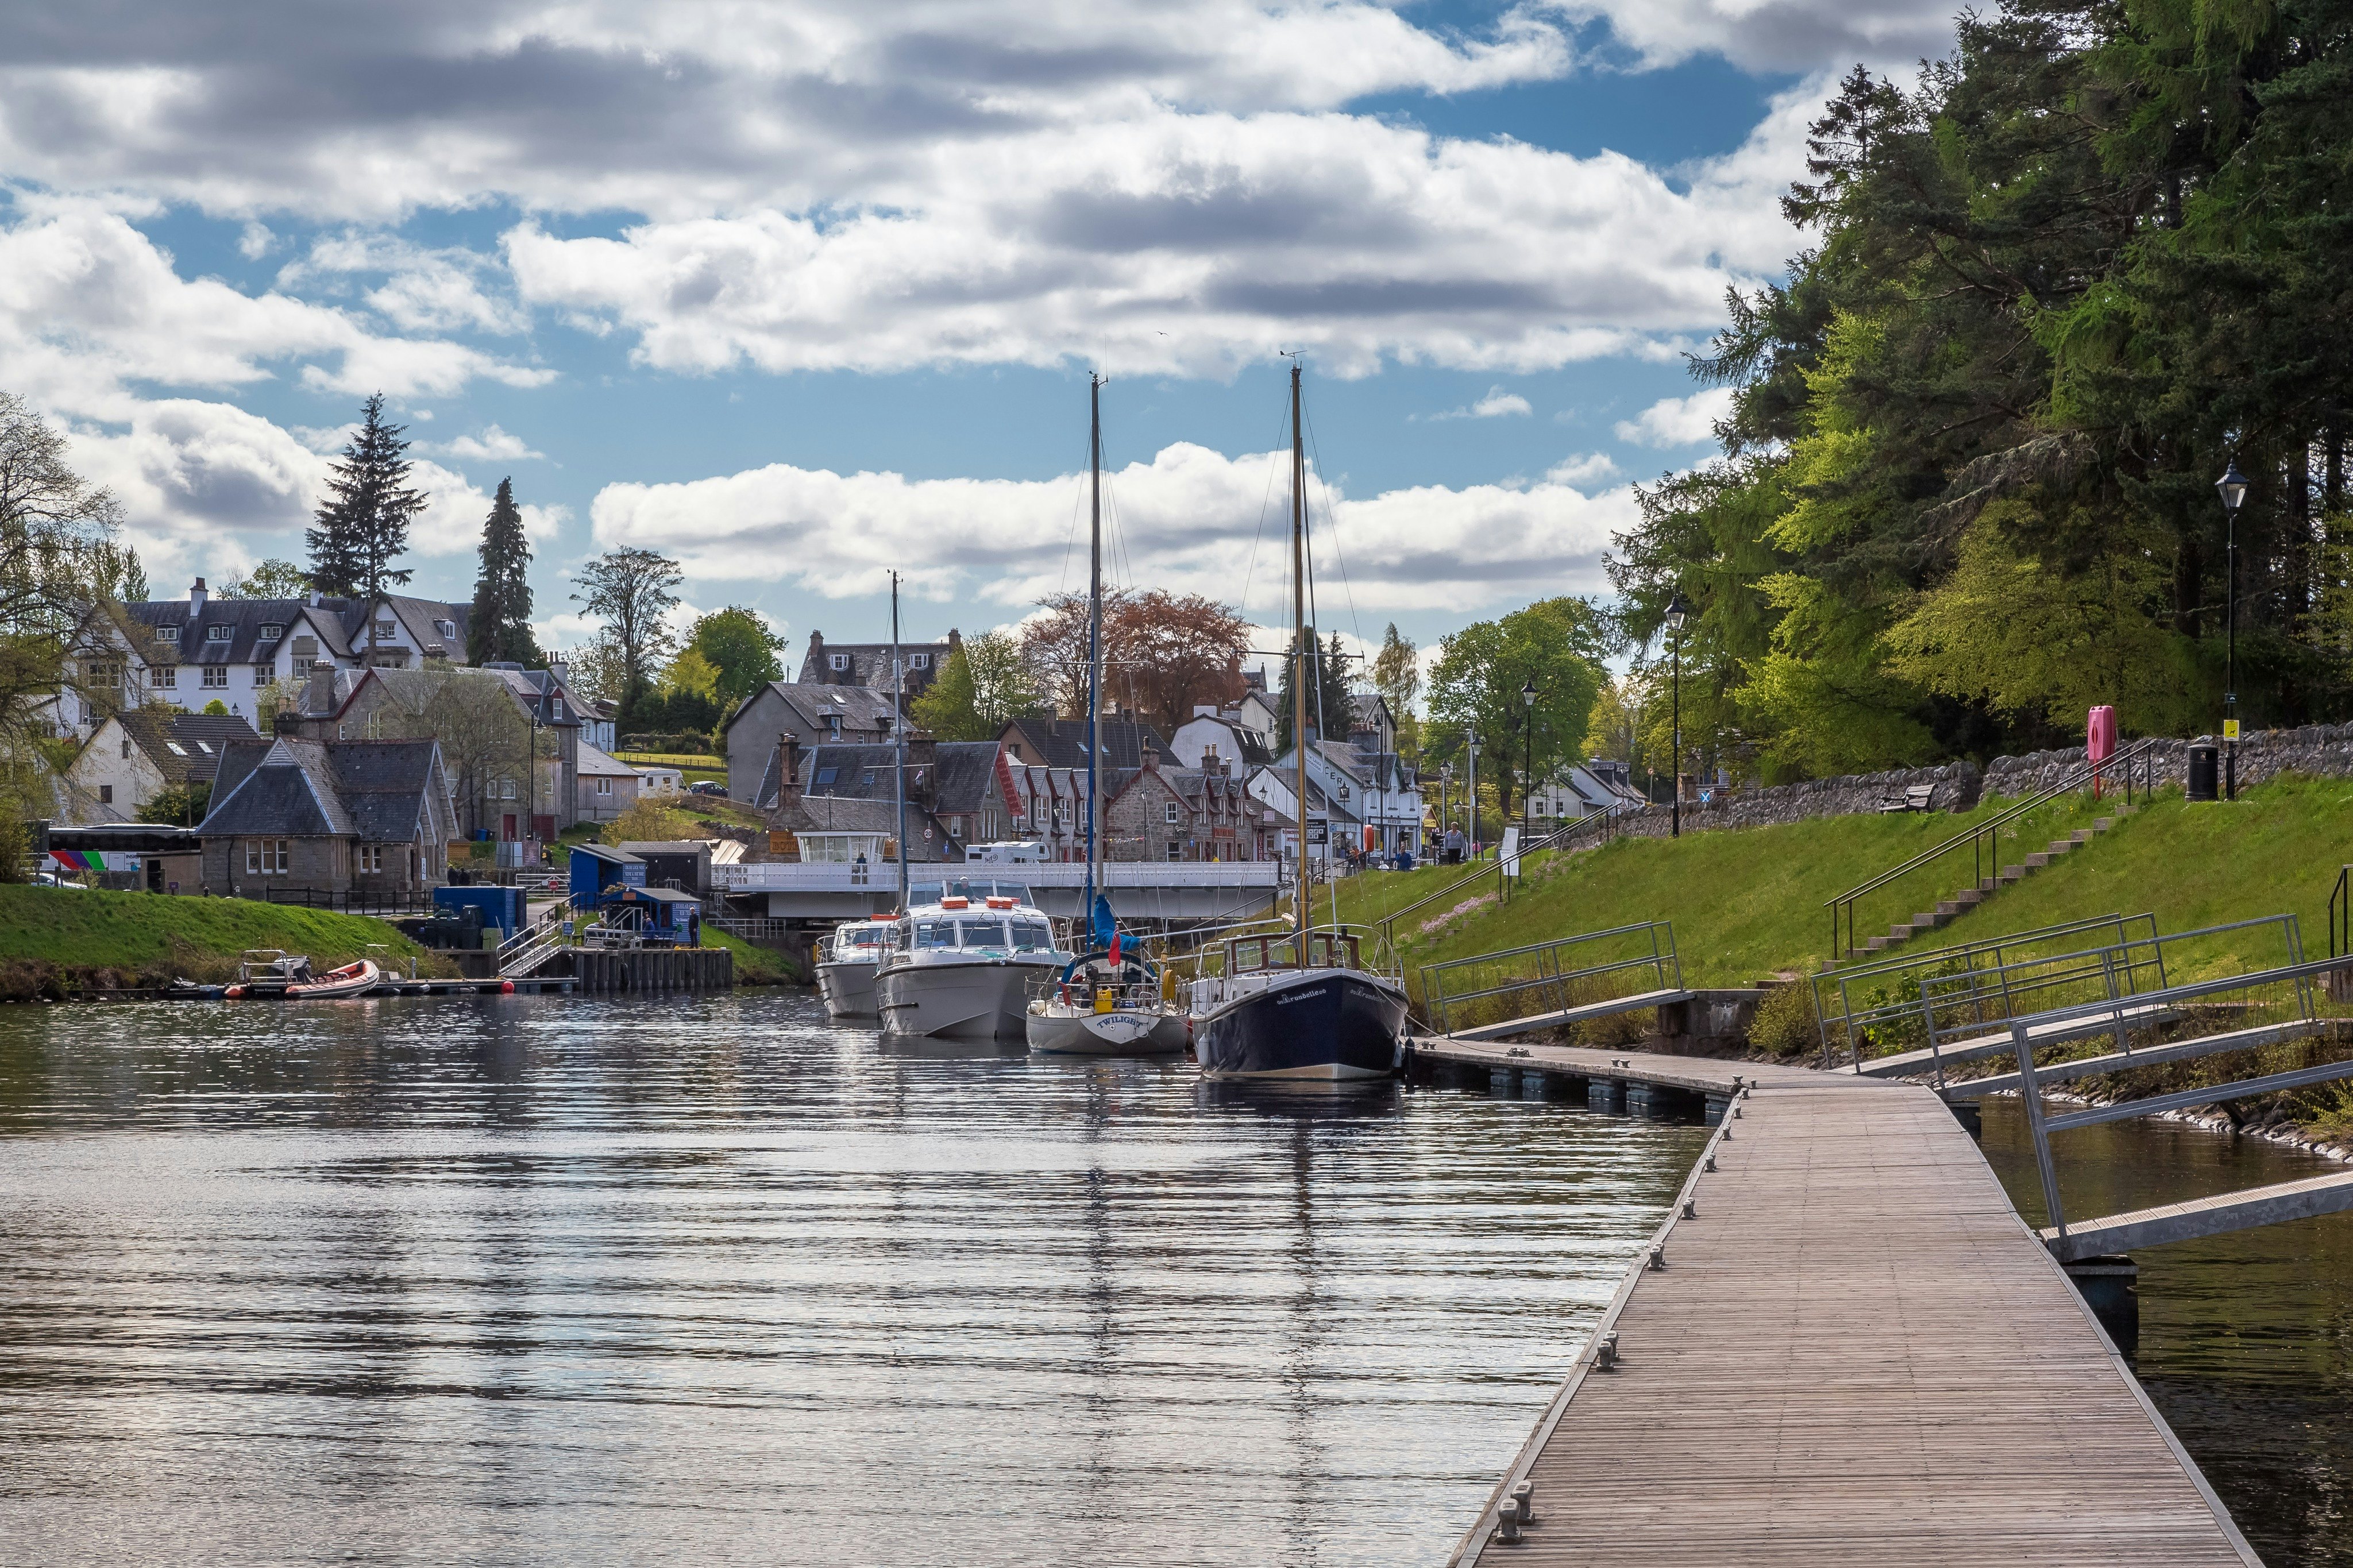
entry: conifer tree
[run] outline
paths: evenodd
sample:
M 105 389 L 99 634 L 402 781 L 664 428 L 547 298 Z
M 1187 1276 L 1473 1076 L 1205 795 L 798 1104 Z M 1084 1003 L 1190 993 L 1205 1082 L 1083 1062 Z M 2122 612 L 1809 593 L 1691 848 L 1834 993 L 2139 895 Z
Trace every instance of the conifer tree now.
M 425 495 L 406 485 L 410 468 L 402 427 L 384 421 L 384 395 L 378 392 L 364 403 L 361 429 L 346 445 L 330 474 L 327 500 L 314 512 L 317 526 L 306 531 L 313 584 L 323 593 L 375 603 L 389 587 L 406 584 L 413 573 L 391 565 L 405 552 L 409 521 L 427 505 Z
M 532 556 L 519 509 L 513 500 L 511 478 L 501 479 L 484 526 L 480 551 L 480 568 L 469 620 L 468 659 L 476 666 L 509 660 L 535 668 L 545 663 L 529 625 L 533 600 L 527 575 Z

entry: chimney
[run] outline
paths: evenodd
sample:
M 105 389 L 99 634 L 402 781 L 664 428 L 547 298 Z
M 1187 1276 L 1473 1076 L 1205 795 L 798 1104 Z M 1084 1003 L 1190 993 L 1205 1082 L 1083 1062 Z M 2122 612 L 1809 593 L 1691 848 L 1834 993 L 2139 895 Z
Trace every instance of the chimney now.
M 335 708 L 333 670 L 332 664 L 323 661 L 314 665 L 305 687 L 301 701 L 302 712 L 312 717 L 324 718 L 332 715 Z
M 802 759 L 797 735 L 787 733 L 780 737 L 777 758 L 779 784 L 774 800 L 774 810 L 799 809 L 803 804 Z
M 201 614 L 208 596 L 205 579 L 197 577 L 194 581 L 189 595 L 189 606 L 188 618 L 193 621 Z
M 831 678 L 825 660 L 825 645 L 822 631 L 812 630 L 803 665 L 803 679 L 817 683 L 828 682 Z
M 311 607 L 315 608 L 322 607 L 324 596 L 322 591 L 314 584 L 310 590 L 308 596 L 308 602 Z
M 1157 771 L 1159 759 L 1158 752 L 1148 742 L 1144 742 L 1139 746 L 1141 765 L 1146 771 Z
M 1213 774 L 1218 773 L 1218 751 L 1214 743 L 1204 748 L 1200 763 L 1201 771 L 1206 774 Z
M 1192 709 L 1192 712 L 1195 717 L 1217 717 L 1219 710 L 1215 703 L 1209 704 L 1195 704 Z

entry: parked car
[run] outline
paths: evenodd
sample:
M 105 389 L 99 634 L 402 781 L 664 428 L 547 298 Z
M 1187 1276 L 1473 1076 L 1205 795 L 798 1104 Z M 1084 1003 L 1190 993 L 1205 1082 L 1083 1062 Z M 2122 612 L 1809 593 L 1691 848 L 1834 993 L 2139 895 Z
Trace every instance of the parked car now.
M 712 796 L 725 796 L 727 786 L 716 781 L 706 780 L 694 783 L 686 793 L 698 795 Z
M 40 872 L 33 875 L 30 879 L 31 885 L 78 890 L 88 890 L 85 884 L 54 873 Z

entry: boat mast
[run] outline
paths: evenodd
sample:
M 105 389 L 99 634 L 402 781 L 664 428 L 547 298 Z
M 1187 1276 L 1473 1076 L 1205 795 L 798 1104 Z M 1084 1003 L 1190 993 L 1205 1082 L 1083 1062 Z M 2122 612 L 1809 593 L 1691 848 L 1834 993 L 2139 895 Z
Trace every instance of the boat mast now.
M 892 571 L 892 637 L 894 758 L 897 806 L 897 863 L 899 906 L 902 915 L 908 911 L 909 885 L 905 767 L 906 751 L 905 724 L 903 707 L 903 668 L 900 645 L 899 573 Z
M 1295 953 L 1298 968 L 1307 968 L 1310 924 L 1308 868 L 1308 800 L 1306 778 L 1306 684 L 1310 669 L 1305 614 L 1305 534 L 1303 439 L 1301 424 L 1301 367 L 1295 359 L 1290 374 L 1293 436 L 1292 490 L 1294 610 L 1293 733 L 1295 766 L 1294 784 L 1299 849 L 1295 891 Z
M 1101 747 L 1098 731 L 1103 683 L 1101 488 L 1100 374 L 1091 374 L 1091 550 L 1087 740 L 1089 772 L 1087 833 L 1088 870 L 1084 921 L 1092 941 L 1098 889 L 1100 851 Z

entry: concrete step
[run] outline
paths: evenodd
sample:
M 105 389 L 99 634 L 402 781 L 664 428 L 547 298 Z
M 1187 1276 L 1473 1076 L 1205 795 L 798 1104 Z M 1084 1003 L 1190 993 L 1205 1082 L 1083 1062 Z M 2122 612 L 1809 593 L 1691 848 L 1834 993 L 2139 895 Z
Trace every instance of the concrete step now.
M 1875 936 L 1867 940 L 1863 946 L 1866 952 L 1877 952 L 1891 945 L 1891 938 L 1883 936 Z
M 2042 868 L 2050 864 L 2057 857 L 2053 853 L 2045 851 L 2029 855 L 2025 858 L 2024 868 L 2029 870 Z
M 1915 913 L 1910 924 L 1915 933 L 1922 931 L 1937 929 L 1950 917 L 1947 913 L 1939 911 Z
M 2020 865 L 2011 865 L 2004 868 L 1995 879 L 1998 886 L 2010 886 L 2023 879 L 2031 868 Z
M 2069 837 L 2069 843 L 2078 846 L 2087 843 L 2094 837 L 2094 830 L 2091 828 L 2076 829 Z

